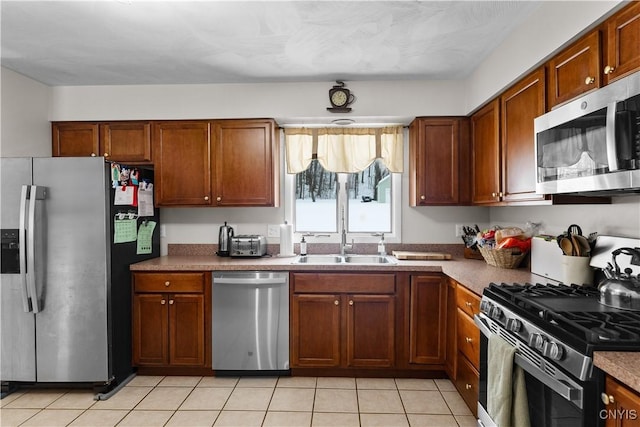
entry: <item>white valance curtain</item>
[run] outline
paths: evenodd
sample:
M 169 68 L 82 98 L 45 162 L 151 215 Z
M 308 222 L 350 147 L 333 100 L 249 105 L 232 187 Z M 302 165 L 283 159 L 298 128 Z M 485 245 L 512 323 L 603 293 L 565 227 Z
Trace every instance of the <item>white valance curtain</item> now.
M 299 173 L 307 169 L 311 161 L 316 158 L 325 170 L 342 173 L 352 173 L 364 170 L 376 159 L 380 157 L 390 172 L 403 173 L 403 130 L 401 126 L 378 128 L 285 128 L 285 144 L 287 168 L 287 172 L 291 174 Z

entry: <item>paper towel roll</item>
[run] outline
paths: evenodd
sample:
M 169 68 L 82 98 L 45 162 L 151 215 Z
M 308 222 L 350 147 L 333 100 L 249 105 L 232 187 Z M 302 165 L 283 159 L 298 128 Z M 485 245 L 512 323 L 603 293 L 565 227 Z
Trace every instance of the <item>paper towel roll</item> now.
M 293 249 L 293 226 L 285 221 L 285 223 L 280 226 L 280 256 L 295 256 Z

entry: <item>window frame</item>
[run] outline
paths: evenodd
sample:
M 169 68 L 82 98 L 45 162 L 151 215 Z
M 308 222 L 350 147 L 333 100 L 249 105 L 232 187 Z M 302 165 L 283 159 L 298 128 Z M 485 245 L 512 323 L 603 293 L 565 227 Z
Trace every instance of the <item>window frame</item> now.
M 346 186 L 343 184 L 347 182 L 346 174 L 340 174 L 339 182 L 340 184 L 336 201 L 337 203 L 336 215 L 337 227 L 337 232 L 331 233 L 320 232 L 312 233 L 294 231 L 294 241 L 299 242 L 304 235 L 308 243 L 340 243 L 341 239 L 341 221 L 340 217 L 343 205 L 348 210 L 348 204 Z M 396 173 L 391 173 L 391 233 L 384 233 L 386 243 L 401 243 L 401 238 L 402 232 L 401 228 L 402 204 L 402 183 L 404 174 Z M 289 174 L 284 171 L 284 190 L 285 220 L 289 223 L 295 224 L 295 174 Z M 356 243 L 377 243 L 380 239 L 380 233 L 368 232 L 349 232 L 347 229 L 347 240 L 351 242 L 352 238 Z M 348 214 L 345 209 L 345 221 L 348 221 Z

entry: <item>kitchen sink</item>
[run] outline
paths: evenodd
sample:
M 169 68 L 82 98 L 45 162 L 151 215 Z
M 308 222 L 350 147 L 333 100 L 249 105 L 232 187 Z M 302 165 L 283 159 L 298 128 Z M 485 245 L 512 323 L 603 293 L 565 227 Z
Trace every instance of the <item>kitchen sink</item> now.
M 308 255 L 299 257 L 292 263 L 297 264 L 396 264 L 395 260 L 387 256 L 373 255 L 349 255 L 345 256 L 339 255 Z
M 307 255 L 305 256 L 301 256 L 296 259 L 293 263 L 312 264 L 338 264 L 343 263 L 343 257 L 339 255 Z
M 356 264 L 395 264 L 394 260 L 386 256 L 376 255 L 350 255 L 344 257 L 345 263 Z

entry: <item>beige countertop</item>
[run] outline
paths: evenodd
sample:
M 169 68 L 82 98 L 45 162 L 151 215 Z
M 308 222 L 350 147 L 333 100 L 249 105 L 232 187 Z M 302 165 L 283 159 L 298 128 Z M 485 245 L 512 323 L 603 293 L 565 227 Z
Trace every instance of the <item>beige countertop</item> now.
M 484 288 L 492 282 L 524 283 L 547 282 L 546 278 L 531 274 L 526 268 L 516 269 L 506 269 L 489 266 L 483 260 L 466 259 L 462 257 L 455 257 L 451 260 L 423 261 L 413 261 L 398 260 L 396 265 L 385 264 L 379 265 L 307 265 L 295 263 L 296 257 L 231 258 L 212 255 L 167 255 L 131 265 L 131 271 L 222 271 L 245 270 L 276 270 L 299 271 L 399 271 L 422 272 L 441 272 L 459 282 L 480 296 Z
M 640 393 L 640 352 L 594 352 L 594 365 L 602 370 L 606 373 Z

